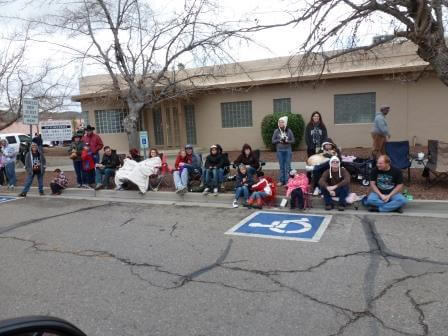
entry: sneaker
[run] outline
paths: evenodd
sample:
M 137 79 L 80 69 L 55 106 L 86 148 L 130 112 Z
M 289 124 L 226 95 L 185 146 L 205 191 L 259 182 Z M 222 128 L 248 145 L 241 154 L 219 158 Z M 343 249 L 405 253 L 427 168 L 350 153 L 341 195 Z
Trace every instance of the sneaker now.
M 395 212 L 402 214 L 403 212 L 403 211 L 402 207 L 400 207 L 396 209 Z
M 218 194 L 218 188 L 214 188 L 213 191 L 214 196 L 217 196 Z
M 344 211 L 345 209 L 345 205 L 338 205 L 338 211 Z
M 209 188 L 205 188 L 203 192 L 203 195 L 208 195 L 210 191 L 210 189 Z
M 333 206 L 331 204 L 327 204 L 326 206 L 325 204 L 325 210 L 327 210 L 328 211 L 333 209 Z
M 238 208 L 239 204 L 238 206 L 238 201 L 236 200 L 234 200 L 232 204 L 233 209 L 234 208 Z
M 77 187 L 78 188 L 83 188 L 83 185 L 82 184 L 78 184 Z
M 45 191 L 39 191 L 39 195 L 41 196 L 45 195 L 44 192 Z
M 187 187 L 183 187 L 181 190 L 181 195 L 185 195 L 188 191 Z
M 27 194 L 25 192 L 21 192 L 18 196 L 19 197 L 26 197 Z
M 317 187 L 314 189 L 313 196 L 317 196 L 321 193 L 319 187 Z
M 281 187 L 279 186 L 283 186 L 283 183 L 282 182 L 278 182 L 277 185 L 277 186 Z
M 14 185 L 10 185 L 9 187 L 8 185 L 8 190 L 14 191 L 15 190 L 15 186 Z
M 176 194 L 181 194 L 182 193 L 182 189 L 176 189 Z
M 104 189 L 104 188 L 103 184 L 99 184 L 93 189 L 98 190 Z
M 368 210 L 370 212 L 379 212 L 379 211 L 378 207 L 374 206 L 370 206 Z

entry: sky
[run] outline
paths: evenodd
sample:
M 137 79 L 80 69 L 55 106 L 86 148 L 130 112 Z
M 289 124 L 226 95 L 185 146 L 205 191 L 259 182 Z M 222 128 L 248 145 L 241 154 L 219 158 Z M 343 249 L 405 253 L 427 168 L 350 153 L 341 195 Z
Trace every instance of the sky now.
M 42 62 L 49 60 L 54 64 L 63 66 L 64 75 L 73 87 L 73 94 L 77 94 L 77 80 L 82 76 L 105 73 L 104 68 L 89 62 L 71 62 L 73 54 L 67 49 L 58 45 L 71 45 L 84 48 L 88 45 L 88 41 L 69 39 L 65 36 L 59 35 L 48 36 L 43 34 L 33 34 L 32 38 L 42 42 L 31 42 L 27 56 L 27 61 L 30 69 L 38 68 Z M 309 23 L 295 27 L 287 27 L 268 30 L 251 35 L 256 43 L 236 43 L 230 46 L 229 51 L 233 59 L 237 61 L 243 61 L 291 55 L 299 51 L 299 46 L 306 36 L 310 28 Z M 256 19 L 265 23 L 276 23 L 289 19 L 286 10 L 299 8 L 305 4 L 306 0 L 226 0 L 217 2 L 221 5 L 210 14 L 212 20 L 255 22 Z M 51 13 L 59 9 L 53 1 L 50 6 L 44 5 L 45 1 L 39 0 L 19 0 L 2 8 L 0 22 L 1 36 L 6 36 L 20 26 L 20 18 L 26 19 Z M 175 11 L 182 11 L 183 0 L 151 0 L 151 5 L 154 11 L 160 18 L 169 17 Z M 384 33 L 387 29 L 387 21 L 373 25 L 374 29 L 369 26 L 361 32 L 361 36 L 368 44 L 375 35 Z M 191 59 L 179 60 L 188 67 L 197 66 Z M 19 18 L 19 20 L 8 19 L 7 16 Z M 338 12 L 333 19 L 338 20 Z

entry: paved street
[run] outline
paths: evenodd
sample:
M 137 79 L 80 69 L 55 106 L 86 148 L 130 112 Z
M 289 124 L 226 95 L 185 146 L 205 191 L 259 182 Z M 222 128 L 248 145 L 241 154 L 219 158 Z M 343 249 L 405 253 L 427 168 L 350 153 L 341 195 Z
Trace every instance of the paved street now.
M 89 335 L 202 335 L 304 335 L 308 336 L 331 335 L 373 336 L 382 335 L 448 335 L 448 219 L 418 217 L 335 214 L 320 241 L 315 243 L 227 235 L 223 234 L 252 212 L 246 209 L 225 209 L 115 203 L 96 201 L 41 198 L 29 198 L 0 204 L 0 318 L 34 314 L 49 314 L 69 320 Z

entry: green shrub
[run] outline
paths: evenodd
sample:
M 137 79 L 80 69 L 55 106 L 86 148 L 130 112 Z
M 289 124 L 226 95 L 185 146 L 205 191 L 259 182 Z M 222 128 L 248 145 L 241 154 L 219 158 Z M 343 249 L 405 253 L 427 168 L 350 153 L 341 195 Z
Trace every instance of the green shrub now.
M 292 145 L 292 149 L 297 150 L 303 138 L 305 125 L 302 117 L 300 114 L 286 113 L 273 113 L 265 116 L 262 121 L 261 128 L 262 138 L 266 148 L 270 149 L 275 151 L 275 147 L 272 143 L 272 136 L 276 128 L 278 128 L 278 120 L 280 117 L 287 116 L 288 118 L 288 126 L 292 131 L 295 137 L 296 142 Z

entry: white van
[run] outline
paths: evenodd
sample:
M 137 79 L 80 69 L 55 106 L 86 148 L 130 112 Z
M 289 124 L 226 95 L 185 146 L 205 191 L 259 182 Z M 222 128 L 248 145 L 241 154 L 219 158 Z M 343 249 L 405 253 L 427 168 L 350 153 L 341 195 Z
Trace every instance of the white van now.
M 8 133 L 4 134 L 0 134 L 0 139 L 6 139 L 10 145 L 14 147 L 16 150 L 18 154 L 19 151 L 20 143 L 23 142 L 31 142 L 32 140 L 30 136 L 25 134 L 19 133 Z

